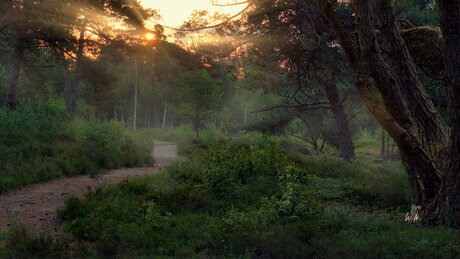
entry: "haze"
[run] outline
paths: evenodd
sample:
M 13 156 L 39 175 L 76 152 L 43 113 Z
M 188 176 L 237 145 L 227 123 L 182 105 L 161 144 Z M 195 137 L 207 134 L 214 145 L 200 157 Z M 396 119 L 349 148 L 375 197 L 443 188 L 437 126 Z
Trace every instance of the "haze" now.
M 142 0 L 141 3 L 144 7 L 148 8 L 157 9 L 162 17 L 161 24 L 166 26 L 175 27 L 179 27 L 183 22 L 187 20 L 191 13 L 195 10 L 207 10 L 211 13 L 218 12 L 226 13 L 232 15 L 236 14 L 246 7 L 246 5 L 241 5 L 225 7 L 219 7 L 213 6 L 211 0 L 172 0 L 168 1 L 160 0 Z M 220 1 L 223 3 L 231 2 L 233 1 Z

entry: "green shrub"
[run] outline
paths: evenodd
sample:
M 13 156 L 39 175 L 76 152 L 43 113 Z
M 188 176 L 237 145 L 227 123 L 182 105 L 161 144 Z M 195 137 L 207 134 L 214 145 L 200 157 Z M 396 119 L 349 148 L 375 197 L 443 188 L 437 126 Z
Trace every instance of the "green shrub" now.
M 236 195 L 242 184 L 245 184 L 253 178 L 263 176 L 277 176 L 287 162 L 286 156 L 282 152 L 277 145 L 269 143 L 262 146 L 244 147 L 233 147 L 224 142 L 217 142 L 211 145 L 204 161 L 204 187 L 215 194 L 224 196 L 229 195 Z
M 307 216 L 311 217 L 319 215 L 322 210 L 322 205 L 308 189 L 305 184 L 309 184 L 306 181 L 307 178 L 305 173 L 292 165 L 286 166 L 279 178 L 281 187 L 280 192 L 269 199 L 266 199 L 265 208 L 273 208 L 268 210 L 274 211 L 283 222 L 292 221 Z
M 9 254 L 7 257 L 33 258 L 54 257 L 60 256 L 60 254 L 66 244 L 65 244 L 53 239 L 49 233 L 43 232 L 37 234 L 32 230 L 24 225 L 14 224 L 8 228 L 8 230 L 5 237 L 6 243 L 5 242 L 6 253 Z
M 166 133 L 166 137 L 170 138 L 183 137 L 188 137 L 193 138 L 197 135 L 196 134 L 193 128 L 193 125 L 189 124 L 183 124 L 173 129 L 169 129 Z
M 125 130 L 122 124 L 116 121 L 104 121 L 88 120 L 81 118 L 71 118 L 66 111 L 65 103 L 61 100 L 49 99 L 29 104 L 22 104 L 15 110 L 0 109 L 0 193 L 29 184 L 64 177 L 82 174 L 88 174 L 93 175 L 101 172 L 101 170 L 123 166 L 141 166 L 154 164 L 151 157 L 152 140 L 144 138 L 139 135 Z
M 195 185 L 199 185 L 203 183 L 203 175 L 201 163 L 196 160 L 191 161 L 183 158 L 176 161 L 167 167 L 167 171 L 170 177 L 176 181 L 180 183 L 189 183 Z
M 210 123 L 209 123 L 205 125 L 205 126 L 200 132 L 200 138 L 201 138 L 206 142 L 210 143 L 211 142 L 222 140 L 223 140 L 225 136 L 224 135 L 221 131 L 212 124 Z
M 314 174 L 323 177 L 330 177 L 342 179 L 346 181 L 347 190 L 342 197 L 355 204 L 382 209 L 398 209 L 406 210 L 410 207 L 411 201 L 411 195 L 407 176 L 400 163 L 392 162 L 384 162 L 383 164 L 373 163 L 373 164 L 362 161 L 357 161 L 353 163 L 348 163 L 338 159 L 330 158 L 328 159 L 311 157 L 302 162 L 304 169 L 310 174 Z

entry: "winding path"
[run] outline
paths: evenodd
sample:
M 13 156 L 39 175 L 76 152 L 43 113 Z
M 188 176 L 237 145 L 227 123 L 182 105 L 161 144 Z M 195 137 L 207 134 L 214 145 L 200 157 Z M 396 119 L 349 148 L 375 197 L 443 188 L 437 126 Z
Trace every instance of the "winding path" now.
M 39 232 L 44 229 L 48 229 L 54 235 L 61 233 L 59 220 L 56 217 L 56 210 L 64 204 L 65 197 L 70 195 L 83 196 L 89 187 L 93 188 L 103 185 L 117 183 L 127 178 L 153 174 L 159 171 L 171 161 L 177 158 L 177 145 L 173 143 L 163 142 L 155 142 L 154 148 L 152 155 L 155 159 L 155 166 L 147 168 L 123 168 L 109 171 L 96 179 L 92 179 L 88 176 L 79 176 L 70 178 L 53 180 L 53 181 L 32 185 L 22 189 L 0 195 L 0 228 L 5 229 L 13 223 L 21 223 L 31 227 Z

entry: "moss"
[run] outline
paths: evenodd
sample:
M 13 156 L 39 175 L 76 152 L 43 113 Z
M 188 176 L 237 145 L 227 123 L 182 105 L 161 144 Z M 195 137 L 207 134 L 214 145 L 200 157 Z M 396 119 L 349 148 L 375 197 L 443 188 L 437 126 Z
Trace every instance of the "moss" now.
M 415 64 L 420 68 L 434 76 L 439 77 L 443 76 L 445 71 L 444 52 L 444 46 L 441 31 L 438 27 L 421 26 L 405 30 L 402 31 L 402 36 L 406 44 Z

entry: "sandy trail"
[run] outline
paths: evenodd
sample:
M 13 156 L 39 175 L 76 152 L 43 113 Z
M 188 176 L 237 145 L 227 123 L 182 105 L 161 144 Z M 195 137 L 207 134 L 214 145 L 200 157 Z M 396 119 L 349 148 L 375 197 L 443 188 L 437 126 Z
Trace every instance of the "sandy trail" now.
M 22 189 L 0 195 L 0 228 L 5 229 L 14 222 L 28 225 L 38 231 L 48 229 L 54 235 L 61 232 L 59 220 L 56 217 L 56 210 L 64 204 L 65 197 L 70 195 L 83 196 L 89 187 L 93 188 L 103 185 L 116 183 L 128 178 L 141 176 L 155 173 L 159 171 L 171 161 L 177 158 L 177 145 L 173 143 L 161 142 L 155 142 L 154 150 L 152 153 L 155 159 L 155 166 L 147 168 L 123 168 L 109 171 L 97 179 L 92 179 L 87 176 L 80 176 L 64 179 L 59 179 L 48 182 L 32 185 Z

